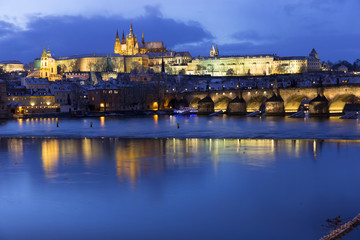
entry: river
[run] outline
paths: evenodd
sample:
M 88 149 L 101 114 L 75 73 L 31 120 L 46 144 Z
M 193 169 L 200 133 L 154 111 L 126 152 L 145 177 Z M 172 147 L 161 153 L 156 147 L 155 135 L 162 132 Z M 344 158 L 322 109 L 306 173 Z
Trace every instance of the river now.
M 329 231 L 323 225 L 327 218 L 334 218 L 339 215 L 346 221 L 359 213 L 360 193 L 356 191 L 360 186 L 360 147 L 358 120 L 318 119 L 254 118 L 152 116 L 148 117 L 61 119 L 57 128 L 57 119 L 27 119 L 2 122 L 0 130 L 0 239 L 166 239 L 318 239 Z M 360 233 L 355 231 L 343 239 L 360 239 Z

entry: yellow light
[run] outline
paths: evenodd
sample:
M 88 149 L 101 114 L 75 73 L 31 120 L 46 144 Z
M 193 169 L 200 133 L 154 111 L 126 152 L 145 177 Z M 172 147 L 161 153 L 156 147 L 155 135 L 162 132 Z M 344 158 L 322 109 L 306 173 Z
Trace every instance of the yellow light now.
M 36 104 L 34 103 L 30 103 L 31 106 L 34 106 Z
M 158 102 L 153 102 L 153 108 L 158 108 Z
M 46 102 L 46 103 L 49 107 L 50 103 L 50 102 Z
M 102 107 L 104 107 L 104 103 L 100 103 L 100 107 L 104 108 Z

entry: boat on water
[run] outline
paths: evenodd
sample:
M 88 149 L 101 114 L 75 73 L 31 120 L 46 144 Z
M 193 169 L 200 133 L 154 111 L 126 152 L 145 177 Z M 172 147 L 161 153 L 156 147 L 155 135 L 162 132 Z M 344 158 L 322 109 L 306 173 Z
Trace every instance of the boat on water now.
M 181 109 L 178 109 L 174 110 L 174 114 L 183 115 L 193 114 L 197 114 L 198 110 L 194 107 L 185 107 Z

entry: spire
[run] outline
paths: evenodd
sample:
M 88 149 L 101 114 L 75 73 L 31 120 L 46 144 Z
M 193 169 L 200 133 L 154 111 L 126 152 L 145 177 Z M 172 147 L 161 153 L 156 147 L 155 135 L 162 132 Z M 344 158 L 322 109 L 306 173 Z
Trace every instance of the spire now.
M 118 31 L 117 29 L 116 36 L 114 47 L 114 52 L 115 54 L 119 54 L 121 49 L 120 44 L 120 40 L 118 35 Z
M 125 44 L 126 43 L 124 31 L 123 31 L 121 44 Z
M 131 23 L 130 30 L 129 37 L 133 37 L 134 33 L 133 35 L 133 28 Z
M 43 52 L 41 58 L 46 58 L 48 56 L 46 50 L 45 43 L 44 45 Z
M 219 52 L 218 47 L 216 44 L 215 55 L 215 56 L 219 56 Z
M 212 45 L 211 48 L 210 53 L 210 57 L 214 57 L 215 56 L 215 52 L 214 45 Z
M 144 32 L 142 32 L 142 43 L 144 44 L 145 43 L 144 38 Z

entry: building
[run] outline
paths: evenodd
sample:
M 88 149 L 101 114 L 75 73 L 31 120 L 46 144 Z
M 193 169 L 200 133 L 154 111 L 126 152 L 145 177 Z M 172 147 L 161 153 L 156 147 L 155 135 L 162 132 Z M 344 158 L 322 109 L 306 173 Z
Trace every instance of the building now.
M 243 76 L 260 75 L 283 74 L 293 74 L 307 72 L 316 72 L 321 71 L 319 58 L 317 53 L 314 48 L 308 56 L 279 57 L 274 54 L 254 55 L 245 55 L 223 56 L 219 55 L 219 50 L 212 45 L 209 57 L 202 57 L 194 58 L 191 62 L 187 63 L 186 70 L 186 74 L 191 75 L 200 75 L 223 76 Z
M 24 66 L 22 62 L 15 60 L 11 60 L 13 61 L 0 61 L 0 68 L 1 68 L 6 72 L 13 72 L 24 71 Z
M 55 81 L 56 80 L 61 79 L 61 77 L 57 72 L 57 64 L 55 59 L 53 58 L 52 57 L 49 49 L 48 49 L 47 53 L 44 46 L 43 52 L 41 56 L 40 65 L 40 73 L 39 77 L 42 78 L 47 78 L 51 81 Z
M 146 72 L 150 70 L 156 73 L 160 73 L 164 62 L 166 74 L 197 75 L 226 76 L 250 76 L 280 74 L 290 74 L 321 71 L 319 57 L 314 48 L 308 56 L 300 56 L 280 57 L 274 54 L 244 55 L 234 55 L 228 56 L 220 55 L 218 46 L 211 45 L 210 56 L 192 58 L 189 52 L 177 52 L 167 50 L 162 41 L 154 42 L 146 42 L 143 34 L 140 42 L 134 32 L 131 24 L 129 34 L 125 36 L 124 31 L 121 40 L 117 30 L 114 46 L 114 53 L 98 54 L 88 54 L 60 57 L 52 57 L 48 48 L 47 53 L 44 48 L 41 58 L 35 60 L 34 65 L 40 71 L 32 73 L 29 77 L 40 78 L 47 78 L 51 81 L 57 80 L 63 78 L 59 74 L 91 72 L 104 72 L 103 79 L 108 80 L 116 78 L 118 73 Z
M 144 89 L 137 87 L 136 85 L 122 84 L 117 85 L 110 82 L 102 82 L 92 88 L 88 89 L 89 106 L 90 110 L 94 111 L 103 112 L 117 112 L 124 111 L 143 110 L 145 103 L 145 94 Z
M 33 93 L 26 93 L 22 95 L 8 95 L 7 97 L 9 108 L 11 113 L 21 115 L 42 114 L 46 114 L 60 112 L 60 105 L 55 103 L 55 99 L 54 95 L 43 90 L 38 91 Z
M 275 55 L 245 55 L 206 57 L 202 57 L 194 58 L 191 63 L 187 63 L 186 74 L 193 75 L 203 75 L 208 74 L 214 76 L 241 75 L 239 76 L 254 75 L 268 75 L 273 73 Z
M 121 42 L 117 30 L 114 47 L 114 52 L 115 54 L 126 55 L 130 55 L 143 54 L 151 52 L 165 52 L 167 51 L 162 41 L 156 42 L 145 42 L 144 35 L 144 33 L 142 33 L 142 37 L 141 42 L 138 42 L 137 37 L 134 33 L 133 30 L 132 24 L 131 24 L 129 33 L 126 37 L 126 40 L 125 38 L 124 31 L 123 33 Z

